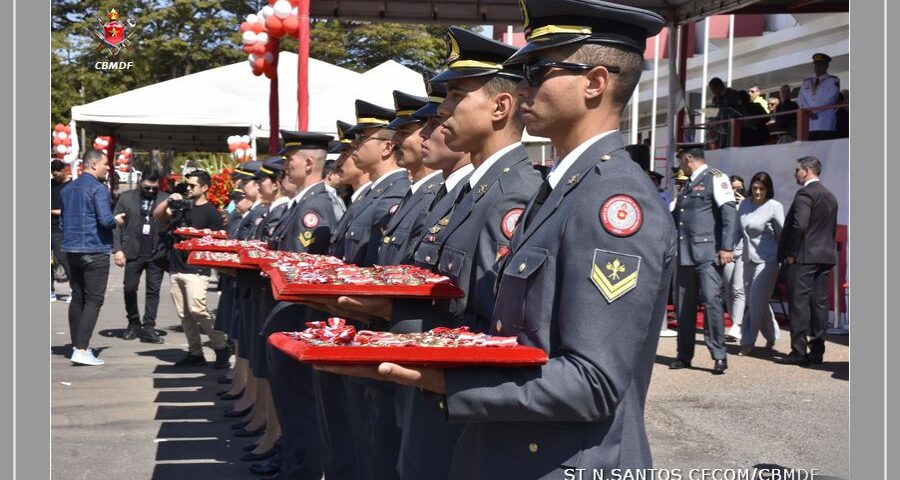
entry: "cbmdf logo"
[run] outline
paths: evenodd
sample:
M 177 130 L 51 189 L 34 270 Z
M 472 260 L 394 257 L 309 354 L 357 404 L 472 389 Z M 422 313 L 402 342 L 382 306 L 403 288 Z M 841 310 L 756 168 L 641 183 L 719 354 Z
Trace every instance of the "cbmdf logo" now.
M 98 51 L 105 50 L 106 56 L 113 60 L 117 60 L 119 54 L 127 50 L 131 43 L 132 38 L 136 31 L 134 29 L 136 25 L 135 21 L 121 19 L 119 14 L 114 8 L 107 13 L 107 20 L 99 19 L 98 18 L 96 28 L 92 31 L 101 43 L 98 47 Z M 94 64 L 95 69 L 110 70 L 130 69 L 134 63 L 130 61 L 99 61 Z

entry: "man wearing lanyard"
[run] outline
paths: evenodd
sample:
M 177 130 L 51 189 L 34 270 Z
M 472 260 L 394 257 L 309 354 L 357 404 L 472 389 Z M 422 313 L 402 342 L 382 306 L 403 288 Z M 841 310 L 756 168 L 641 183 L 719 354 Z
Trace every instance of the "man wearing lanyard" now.
M 125 223 L 117 227 L 114 233 L 114 262 L 119 267 L 125 267 L 123 290 L 128 324 L 122 338 L 128 341 L 140 337 L 142 342 L 163 343 L 163 339 L 158 336 L 155 329 L 160 290 L 167 264 L 167 254 L 160 241 L 160 233 L 166 229 L 160 227 L 158 220 L 154 219 L 152 213 L 156 205 L 165 201 L 169 195 L 159 190 L 159 172 L 155 170 L 143 172 L 140 188 L 123 193 L 116 204 L 115 214 L 125 213 Z M 145 311 L 142 323 L 138 304 L 138 288 L 141 277 L 145 271 Z

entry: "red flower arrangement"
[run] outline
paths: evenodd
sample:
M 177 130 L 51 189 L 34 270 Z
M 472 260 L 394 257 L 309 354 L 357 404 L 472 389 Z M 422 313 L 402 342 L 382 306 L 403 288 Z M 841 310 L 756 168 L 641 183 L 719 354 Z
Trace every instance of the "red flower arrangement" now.
M 211 174 L 211 184 L 207 194 L 207 199 L 219 209 L 224 208 L 230 201 L 230 193 L 233 188 L 232 172 L 232 168 L 225 167 L 218 173 Z

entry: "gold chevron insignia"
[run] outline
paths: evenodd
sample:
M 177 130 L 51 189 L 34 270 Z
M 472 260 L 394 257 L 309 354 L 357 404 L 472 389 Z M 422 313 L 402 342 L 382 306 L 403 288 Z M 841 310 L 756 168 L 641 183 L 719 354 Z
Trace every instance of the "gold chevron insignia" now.
M 298 235 L 298 239 L 305 249 L 307 248 L 313 243 L 314 239 L 311 231 L 307 230 L 302 235 Z
M 450 52 L 448 56 L 447 63 L 452 62 L 460 58 L 461 52 L 458 42 L 452 34 L 449 34 Z
M 602 250 L 595 248 L 591 270 L 590 279 L 610 304 L 620 298 L 637 286 L 640 261 L 640 257 Z

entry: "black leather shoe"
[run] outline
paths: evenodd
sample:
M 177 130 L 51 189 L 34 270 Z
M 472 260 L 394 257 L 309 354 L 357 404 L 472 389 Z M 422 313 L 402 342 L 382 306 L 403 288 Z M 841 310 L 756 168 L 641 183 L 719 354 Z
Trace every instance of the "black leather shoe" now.
M 231 425 L 230 429 L 234 430 L 238 430 L 243 428 L 250 422 L 248 421 L 242 421 Z M 255 444 L 254 447 L 249 450 L 255 449 Z
M 138 327 L 134 325 L 129 324 L 125 330 L 122 337 L 123 340 L 132 340 L 138 337 Z
M 251 411 L 251 406 L 243 410 L 237 410 L 230 408 L 225 411 L 224 416 L 230 418 L 240 418 L 245 416 Z
M 243 394 L 243 391 L 240 392 L 236 394 L 232 394 L 226 393 L 219 396 L 220 399 L 225 400 L 233 400 L 241 398 Z
M 813 365 L 819 365 L 823 363 L 823 354 L 813 354 L 811 353 L 807 355 L 808 364 Z
M 174 363 L 174 366 L 203 366 L 207 365 L 206 359 L 201 355 L 195 355 L 189 354 L 180 360 Z
M 244 428 L 242 428 L 234 432 L 234 437 L 253 437 L 261 435 L 265 430 L 265 425 L 255 430 L 249 431 Z
M 216 358 L 213 369 L 224 369 L 229 368 L 230 364 L 229 361 L 231 354 L 231 349 L 226 346 L 219 350 L 215 350 Z
M 248 466 L 249 470 L 255 474 L 265 476 L 273 475 L 277 474 L 280 470 L 280 460 L 277 462 L 270 460 L 266 462 L 261 464 L 252 464 Z
M 683 360 L 677 359 L 669 365 L 669 369 L 679 369 L 690 368 L 691 366 L 691 361 L 689 360 Z
M 272 448 L 265 452 L 259 454 L 250 452 L 251 453 L 246 454 L 241 457 L 241 461 L 261 461 L 270 458 L 275 455 L 276 449 Z
M 250 452 L 256 449 L 258 445 L 257 443 L 252 443 L 242 447 L 242 449 L 243 451 Z
M 164 343 L 164 339 L 158 336 L 154 327 L 143 327 L 139 335 L 141 342 L 145 343 L 162 344 Z
M 720 375 L 724 374 L 727 367 L 727 360 L 723 359 L 719 359 L 714 361 L 714 367 L 712 373 L 715 375 Z
M 776 360 L 777 363 L 787 365 L 800 365 L 802 366 L 809 365 L 810 362 L 808 356 L 806 355 L 801 356 L 794 353 L 788 355 L 780 358 Z
M 217 379 L 217 383 L 222 384 L 229 384 L 233 383 L 233 379 L 229 378 L 226 376 L 222 376 L 218 378 Z

